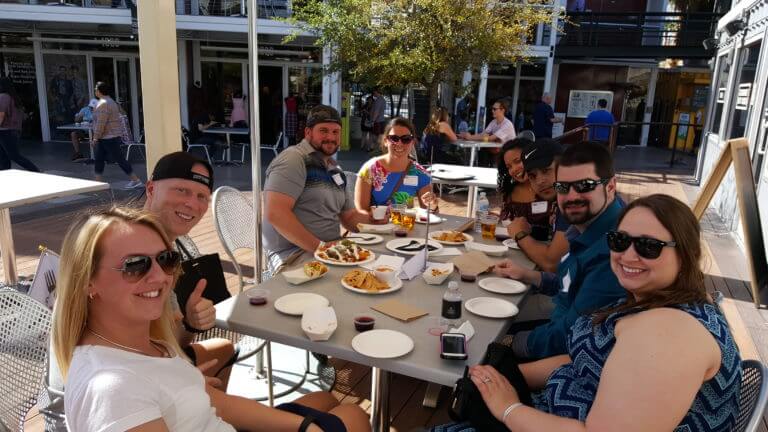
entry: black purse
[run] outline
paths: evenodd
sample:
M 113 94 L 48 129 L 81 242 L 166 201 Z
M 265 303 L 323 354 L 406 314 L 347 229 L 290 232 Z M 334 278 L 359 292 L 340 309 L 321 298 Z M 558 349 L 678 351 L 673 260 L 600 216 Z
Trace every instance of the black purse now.
M 218 254 L 204 255 L 185 261 L 181 264 L 183 272 L 179 277 L 176 284 L 175 291 L 181 311 L 185 311 L 187 302 L 200 279 L 206 279 L 207 283 L 202 296 L 216 304 L 231 297 L 227 287 L 222 265 Z M 177 241 L 176 244 L 187 256 L 191 256 L 181 243 Z
M 453 390 L 449 412 L 451 419 L 457 422 L 470 422 L 473 427 L 484 432 L 508 432 L 508 428 L 491 414 L 476 386 L 469 377 L 468 371 L 470 367 L 465 367 L 464 376 L 457 381 Z M 532 405 L 531 393 L 518 366 L 518 362 L 511 348 L 493 341 L 488 347 L 485 356 L 480 364 L 492 366 L 510 381 L 515 388 L 522 403 L 528 406 Z

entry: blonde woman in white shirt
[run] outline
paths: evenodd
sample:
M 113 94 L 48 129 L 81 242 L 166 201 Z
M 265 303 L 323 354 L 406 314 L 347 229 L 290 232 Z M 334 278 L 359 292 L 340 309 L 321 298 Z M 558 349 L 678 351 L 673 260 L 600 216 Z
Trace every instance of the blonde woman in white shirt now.
M 91 431 L 183 432 L 281 431 L 370 431 L 367 416 L 358 407 L 350 405 L 340 406 L 330 393 L 314 393 L 274 409 L 250 400 L 229 395 L 213 387 L 196 368 L 183 357 L 172 331 L 172 312 L 168 297 L 179 271 L 179 257 L 154 217 L 140 210 L 114 208 L 91 215 L 71 228 L 64 241 L 53 327 L 53 349 L 66 382 L 65 411 L 69 428 L 72 432 Z

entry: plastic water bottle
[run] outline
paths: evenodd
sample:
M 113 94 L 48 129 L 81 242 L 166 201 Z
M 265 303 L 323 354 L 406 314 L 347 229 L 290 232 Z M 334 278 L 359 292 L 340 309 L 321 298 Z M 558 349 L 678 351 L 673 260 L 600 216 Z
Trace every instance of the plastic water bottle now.
M 481 232 L 481 219 L 487 215 L 489 210 L 490 204 L 485 192 L 481 192 L 477 201 L 476 210 L 476 215 L 475 232 Z
M 457 320 L 461 318 L 462 310 L 462 298 L 457 281 L 452 281 L 448 283 L 448 288 L 443 297 L 442 304 L 442 315 L 445 319 L 452 320 Z

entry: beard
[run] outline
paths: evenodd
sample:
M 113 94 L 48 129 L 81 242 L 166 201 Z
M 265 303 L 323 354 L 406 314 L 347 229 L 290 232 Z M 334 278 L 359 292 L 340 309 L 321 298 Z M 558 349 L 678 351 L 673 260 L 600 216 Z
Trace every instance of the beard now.
M 320 152 L 327 156 L 333 156 L 337 152 L 340 145 L 338 142 L 331 140 L 325 140 L 318 143 L 310 143 L 315 150 Z M 332 144 L 334 146 L 332 151 L 326 150 L 324 146 L 328 144 Z
M 586 200 L 571 200 L 563 203 L 562 206 L 562 215 L 567 222 L 572 225 L 578 225 L 585 224 L 596 216 L 596 214 L 592 212 L 590 205 L 590 201 Z M 571 211 L 570 213 L 568 206 L 583 206 L 584 210 L 581 210 L 575 213 Z

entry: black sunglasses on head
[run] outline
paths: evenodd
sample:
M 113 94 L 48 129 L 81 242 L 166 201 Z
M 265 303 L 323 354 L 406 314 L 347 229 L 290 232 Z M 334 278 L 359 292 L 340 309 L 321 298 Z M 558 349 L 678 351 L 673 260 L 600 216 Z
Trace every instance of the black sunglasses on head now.
M 388 135 L 387 138 L 390 142 L 395 143 L 401 142 L 405 145 L 409 144 L 413 141 L 414 137 L 415 136 L 408 134 L 410 135 L 404 135 L 400 136 L 396 135 Z
M 144 255 L 136 255 L 127 257 L 123 261 L 122 267 L 112 269 L 122 272 L 122 276 L 124 280 L 130 283 L 134 283 L 140 281 L 151 269 L 153 257 L 160 267 L 166 274 L 171 275 L 178 269 L 182 258 L 178 252 L 170 250 L 160 252 L 156 257 Z
M 553 183 L 553 187 L 558 194 L 566 195 L 572 187 L 577 193 L 587 193 L 595 190 L 597 186 L 607 184 L 610 179 L 604 179 L 602 178 L 597 180 L 593 179 L 583 179 L 570 182 L 558 181 Z
M 663 247 L 676 247 L 676 241 L 663 241 L 648 237 L 633 237 L 622 231 L 609 231 L 607 234 L 607 240 L 609 249 L 615 252 L 623 252 L 627 250 L 632 243 L 636 252 L 640 257 L 648 259 L 655 259 L 659 257 L 662 251 Z

